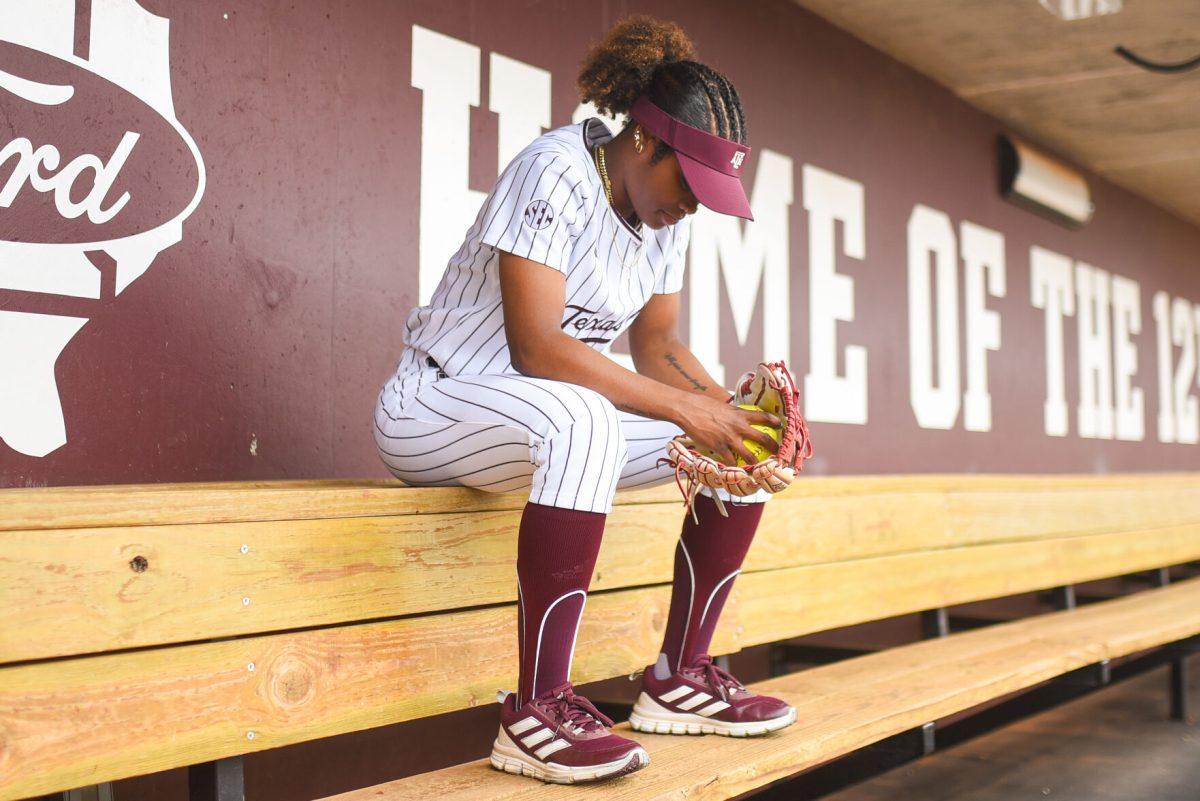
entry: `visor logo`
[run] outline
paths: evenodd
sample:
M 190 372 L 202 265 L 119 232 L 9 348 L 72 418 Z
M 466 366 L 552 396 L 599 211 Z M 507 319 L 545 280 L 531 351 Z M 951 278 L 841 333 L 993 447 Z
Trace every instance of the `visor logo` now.
M 742 150 L 734 153 L 731 162 L 732 166 L 736 169 L 740 169 L 742 165 L 744 158 L 745 154 Z

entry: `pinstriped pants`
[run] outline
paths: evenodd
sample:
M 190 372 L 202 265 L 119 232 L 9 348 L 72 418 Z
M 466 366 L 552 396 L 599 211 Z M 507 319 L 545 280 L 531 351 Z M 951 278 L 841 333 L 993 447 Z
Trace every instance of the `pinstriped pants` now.
M 382 388 L 375 411 L 374 435 L 381 458 L 392 474 L 412 486 L 467 486 L 495 493 L 528 489 L 530 502 L 583 511 L 610 513 L 615 490 L 674 482 L 672 467 L 657 464 L 669 439 L 683 432 L 676 424 L 619 411 L 608 399 L 592 389 L 565 382 L 514 374 L 447 376 L 413 358 L 405 358 L 411 368 L 402 370 Z M 764 502 L 771 495 L 763 490 L 740 498 L 716 489 L 721 500 L 735 504 Z

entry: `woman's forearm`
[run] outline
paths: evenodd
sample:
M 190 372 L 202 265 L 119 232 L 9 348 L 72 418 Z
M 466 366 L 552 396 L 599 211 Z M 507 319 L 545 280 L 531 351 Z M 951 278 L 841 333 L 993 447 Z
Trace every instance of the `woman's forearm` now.
M 638 373 L 686 392 L 705 394 L 725 402 L 731 395 L 707 371 L 690 349 L 676 337 L 638 343 L 632 350 L 633 360 Z
M 568 335 L 559 333 L 539 345 L 536 351 L 525 356 L 519 366 L 514 360 L 514 366 L 525 375 L 563 381 L 587 387 L 596 391 L 610 400 L 617 408 L 649 418 L 667 420 L 679 425 L 690 394 L 677 383 L 671 383 L 630 371 L 599 352 Z M 722 391 L 721 400 L 727 398 L 729 394 Z

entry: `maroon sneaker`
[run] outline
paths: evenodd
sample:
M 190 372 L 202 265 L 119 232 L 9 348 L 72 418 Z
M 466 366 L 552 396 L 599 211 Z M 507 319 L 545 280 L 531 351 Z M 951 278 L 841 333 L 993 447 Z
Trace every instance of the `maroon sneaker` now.
M 727 671 L 716 665 L 711 656 L 704 654 L 675 672 L 671 673 L 665 655 L 661 656 L 658 664 L 646 668 L 642 677 L 642 690 L 633 708 L 629 723 L 635 730 L 664 734 L 716 734 L 741 737 L 759 735 L 786 727 L 796 721 L 796 709 L 779 699 L 751 692 Z
M 638 743 L 611 733 L 607 728 L 614 724 L 587 699 L 574 693 L 572 684 L 567 682 L 516 708 L 514 693 L 497 693 L 501 704 L 501 723 L 491 756 L 491 764 L 496 769 L 529 776 L 548 782 L 565 784 L 619 777 L 636 771 L 649 763 L 648 753 Z

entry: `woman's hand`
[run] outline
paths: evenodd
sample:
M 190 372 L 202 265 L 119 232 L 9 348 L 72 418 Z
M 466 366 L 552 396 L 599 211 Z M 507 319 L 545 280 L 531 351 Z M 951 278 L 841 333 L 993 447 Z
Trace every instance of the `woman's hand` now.
M 776 452 L 777 444 L 770 435 L 752 427 L 755 423 L 777 428 L 783 423 L 777 416 L 764 411 L 753 411 L 742 409 L 708 395 L 695 394 L 690 396 L 686 406 L 678 410 L 679 419 L 675 421 L 693 441 L 698 449 L 707 450 L 727 465 L 736 465 L 738 455 L 750 465 L 759 461 L 744 444 L 743 439 L 758 442 L 770 452 Z

